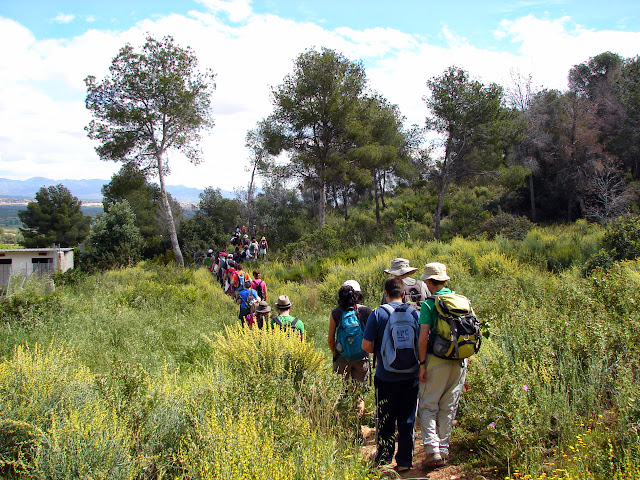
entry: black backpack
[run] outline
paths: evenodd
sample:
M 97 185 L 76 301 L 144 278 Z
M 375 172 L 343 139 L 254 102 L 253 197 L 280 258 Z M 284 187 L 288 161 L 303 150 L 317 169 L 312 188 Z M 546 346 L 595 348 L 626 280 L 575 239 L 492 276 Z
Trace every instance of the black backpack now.
M 273 316 L 272 319 L 282 330 L 286 331 L 288 330 L 293 331 L 298 321 L 298 317 L 294 317 L 294 319 L 291 323 L 287 324 L 283 324 L 283 323 L 279 318 L 279 316 Z

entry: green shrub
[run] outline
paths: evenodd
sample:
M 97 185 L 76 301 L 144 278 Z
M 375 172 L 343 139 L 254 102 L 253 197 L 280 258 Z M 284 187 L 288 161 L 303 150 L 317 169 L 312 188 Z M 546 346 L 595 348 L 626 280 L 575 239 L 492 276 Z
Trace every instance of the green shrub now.
M 619 218 L 608 227 L 602 242 L 605 249 L 609 251 L 612 256 L 615 260 L 631 260 L 640 257 L 640 216 L 633 215 Z
M 486 220 L 480 228 L 482 232 L 486 233 L 489 239 L 493 239 L 497 236 L 501 236 L 513 240 L 522 240 L 526 237 L 528 232 L 533 228 L 533 223 L 526 217 L 513 215 L 505 213 L 501 213 Z

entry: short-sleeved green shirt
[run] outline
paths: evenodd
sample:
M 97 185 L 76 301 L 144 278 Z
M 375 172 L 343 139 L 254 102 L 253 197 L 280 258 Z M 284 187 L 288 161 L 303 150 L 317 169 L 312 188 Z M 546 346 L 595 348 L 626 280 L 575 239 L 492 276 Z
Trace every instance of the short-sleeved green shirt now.
M 425 324 L 429 326 L 431 331 L 433 331 L 436 325 L 437 319 L 437 311 L 435 305 L 435 300 L 427 298 L 423 303 L 421 308 L 420 315 L 419 324 Z M 450 289 L 445 287 L 434 294 L 439 295 L 451 293 Z
M 278 318 L 283 325 L 284 326 L 288 325 L 292 323 L 296 317 L 289 315 L 278 315 Z M 299 318 L 294 327 L 295 329 L 299 331 L 302 336 L 305 332 L 304 324 Z M 271 325 L 273 328 L 276 324 L 271 317 Z

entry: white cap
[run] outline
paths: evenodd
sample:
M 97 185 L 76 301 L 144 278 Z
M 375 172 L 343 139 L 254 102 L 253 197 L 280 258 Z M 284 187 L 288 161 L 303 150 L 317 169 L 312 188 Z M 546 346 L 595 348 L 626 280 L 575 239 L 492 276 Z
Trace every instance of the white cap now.
M 355 292 L 357 292 L 361 293 L 361 288 L 359 283 L 355 280 L 348 280 L 343 283 L 343 286 L 351 286 Z

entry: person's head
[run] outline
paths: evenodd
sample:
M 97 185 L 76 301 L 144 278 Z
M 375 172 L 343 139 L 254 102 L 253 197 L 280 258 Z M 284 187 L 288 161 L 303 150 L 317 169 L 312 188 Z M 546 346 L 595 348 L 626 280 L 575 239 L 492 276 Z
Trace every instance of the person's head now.
M 352 308 L 356 305 L 357 301 L 357 294 L 351 285 L 344 285 L 339 288 L 338 294 L 338 304 L 342 309 L 347 310 L 348 308 Z
M 291 307 L 292 305 L 290 300 L 288 296 L 286 295 L 280 295 L 275 303 L 276 308 L 277 308 L 280 313 L 288 311 Z
M 239 270 L 243 270 L 243 267 L 241 263 L 237 263 L 236 265 L 236 269 Z
M 251 289 L 251 282 L 249 281 L 245 281 L 244 284 L 244 288 L 247 289 Z
M 385 283 L 385 292 L 387 301 L 401 301 L 403 297 L 405 292 L 405 288 L 401 278 L 396 276 L 391 276 Z
M 262 300 L 257 305 L 255 312 L 258 315 L 267 315 L 271 312 L 271 308 L 269 304 L 266 301 Z
M 360 284 L 355 280 L 348 280 L 343 283 L 343 286 L 351 286 L 355 292 L 356 294 L 356 298 L 357 302 L 358 302 L 362 301 L 363 297 L 361 290 Z
M 389 269 L 384 270 L 384 272 L 393 276 L 401 278 L 407 277 L 417 271 L 417 268 L 409 266 L 409 260 L 402 258 L 396 258 L 392 260 L 391 265 Z
M 433 262 L 425 265 L 424 272 L 420 277 L 427 285 L 428 290 L 434 293 L 442 289 L 446 283 L 450 278 L 447 274 L 446 265 L 438 262 Z
M 253 272 L 252 272 L 255 279 L 261 278 L 260 277 L 260 272 L 257 270 L 253 270 Z

